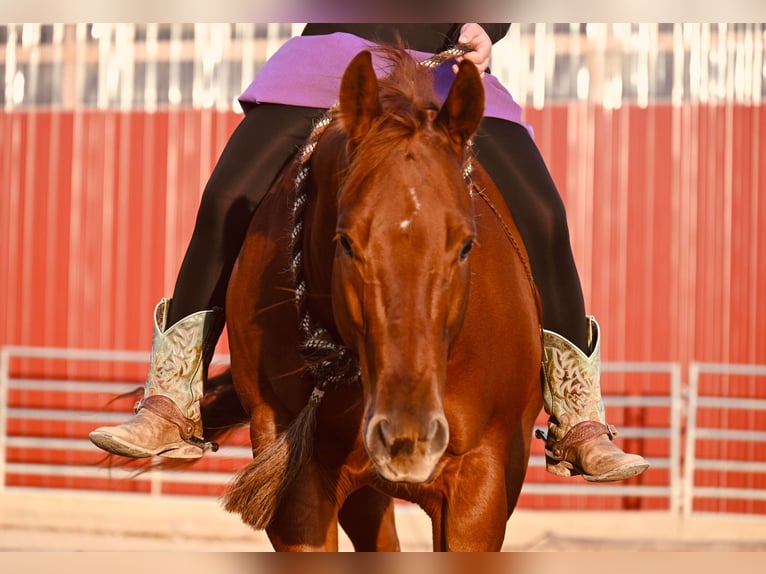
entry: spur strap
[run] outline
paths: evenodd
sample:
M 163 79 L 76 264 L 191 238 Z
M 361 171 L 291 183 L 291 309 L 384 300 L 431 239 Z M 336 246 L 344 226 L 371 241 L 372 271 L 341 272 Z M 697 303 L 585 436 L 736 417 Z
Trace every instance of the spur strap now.
M 547 446 L 547 450 L 550 457 L 556 460 L 561 461 L 565 460 L 570 449 L 578 447 L 605 433 L 611 441 L 617 433 L 616 428 L 612 425 L 603 424 L 597 421 L 584 421 L 572 427 L 560 441 L 553 441 Z
M 184 415 L 172 399 L 163 395 L 151 395 L 136 403 L 135 410 L 136 414 L 142 408 L 146 409 L 167 421 L 177 426 L 182 439 L 189 441 L 196 438 L 194 436 L 195 422 Z

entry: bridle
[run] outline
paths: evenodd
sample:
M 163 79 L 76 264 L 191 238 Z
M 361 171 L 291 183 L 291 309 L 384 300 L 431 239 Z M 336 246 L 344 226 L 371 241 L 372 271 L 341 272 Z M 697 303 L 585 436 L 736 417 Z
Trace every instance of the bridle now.
M 291 214 L 292 219 L 290 268 L 295 285 L 294 298 L 299 317 L 299 326 L 303 339 L 300 350 L 304 359 L 305 368 L 312 376 L 316 382 L 309 402 L 317 405 L 330 385 L 356 382 L 362 377 L 358 357 L 312 317 L 307 302 L 307 289 L 303 263 L 303 250 L 304 214 L 309 200 L 305 186 L 309 171 L 309 162 L 320 138 L 332 121 L 338 109 L 337 102 L 316 122 L 309 137 L 296 156 L 296 170 L 292 185 L 294 199 Z M 502 223 L 507 237 L 522 260 L 533 287 L 532 275 L 527 260 L 498 211 L 483 191 L 477 188 L 471 178 L 473 167 L 471 145 L 469 141 L 469 149 L 463 169 L 463 176 L 470 195 L 477 194 L 484 200 Z M 418 63 L 428 68 L 434 68 L 445 62 L 469 52 L 472 48 L 466 45 L 457 45 Z

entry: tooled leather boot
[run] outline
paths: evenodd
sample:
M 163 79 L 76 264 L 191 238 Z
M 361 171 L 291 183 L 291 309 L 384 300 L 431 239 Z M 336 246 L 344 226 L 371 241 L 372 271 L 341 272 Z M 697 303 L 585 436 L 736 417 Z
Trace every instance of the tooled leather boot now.
M 89 438 L 96 446 L 113 454 L 138 458 L 158 455 L 171 458 L 195 459 L 203 456 L 205 448 L 217 449 L 217 445 L 203 441 L 200 406 L 207 369 L 223 326 L 223 314 L 221 308 L 193 313 L 168 328 L 166 324 L 171 298 L 164 298 L 155 306 L 151 361 L 143 398 L 135 407 L 135 416 L 126 423 L 113 427 L 100 427 L 90 433 Z
M 551 331 L 544 330 L 544 407 L 549 416 L 547 438 L 541 431 L 537 431 L 537 436 L 546 440 L 546 465 L 548 472 L 560 476 L 582 475 L 585 480 L 599 482 L 623 480 L 643 473 L 649 466 L 645 459 L 639 455 L 625 453 L 611 441 L 616 433 L 615 427 L 606 424 L 600 386 L 600 336 L 598 324 L 593 316 L 588 316 L 588 346 L 591 356 L 587 356 L 580 349 L 565 338 Z

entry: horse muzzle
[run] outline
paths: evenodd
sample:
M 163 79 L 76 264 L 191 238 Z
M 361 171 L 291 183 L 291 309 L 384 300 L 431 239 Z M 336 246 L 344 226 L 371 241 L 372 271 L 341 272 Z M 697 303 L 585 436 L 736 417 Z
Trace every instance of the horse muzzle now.
M 422 483 L 432 478 L 438 462 L 447 447 L 449 440 L 449 429 L 447 421 L 442 412 L 425 416 L 422 420 L 407 422 L 394 417 L 378 414 L 372 416 L 368 423 L 364 442 L 369 455 L 379 475 L 384 479 L 391 482 Z

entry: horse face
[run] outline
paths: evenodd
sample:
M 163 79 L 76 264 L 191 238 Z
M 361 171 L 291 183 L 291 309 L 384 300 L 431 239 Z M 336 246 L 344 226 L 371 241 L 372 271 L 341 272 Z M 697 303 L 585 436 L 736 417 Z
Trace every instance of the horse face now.
M 341 115 L 347 128 L 352 161 L 338 199 L 337 241 L 332 281 L 333 311 L 342 338 L 360 357 L 365 403 L 363 442 L 380 477 L 395 482 L 424 482 L 431 478 L 449 442 L 449 429 L 443 405 L 449 349 L 460 327 L 466 306 L 470 281 L 469 255 L 475 236 L 471 202 L 461 170 L 466 144 L 480 121 L 483 98 L 481 83 L 475 68 L 462 66 L 447 100 L 440 111 L 427 113 L 418 129 L 406 137 L 392 137 L 377 119 L 386 113 L 378 99 L 378 88 L 369 57 L 358 56 L 344 75 L 341 91 Z

